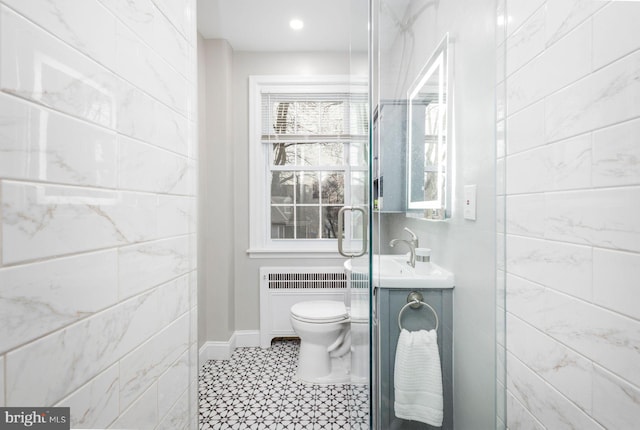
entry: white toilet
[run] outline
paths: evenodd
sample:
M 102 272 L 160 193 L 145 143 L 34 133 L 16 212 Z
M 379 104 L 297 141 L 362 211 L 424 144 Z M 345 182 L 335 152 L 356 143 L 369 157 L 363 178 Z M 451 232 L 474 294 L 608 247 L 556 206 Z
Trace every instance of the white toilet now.
M 315 384 L 334 384 L 350 382 L 350 358 L 351 344 L 350 321 L 348 312 L 343 302 L 337 301 L 322 300 L 295 303 L 290 310 L 290 318 L 292 326 L 301 341 L 298 362 L 297 378 L 302 381 Z

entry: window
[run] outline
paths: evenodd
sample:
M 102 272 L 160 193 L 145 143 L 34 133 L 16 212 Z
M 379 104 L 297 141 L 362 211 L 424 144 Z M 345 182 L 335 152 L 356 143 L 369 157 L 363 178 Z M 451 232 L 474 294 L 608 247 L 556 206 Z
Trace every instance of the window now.
M 341 235 L 348 241 L 361 240 L 361 228 L 355 228 L 362 220 L 346 219 L 344 231 L 338 231 L 338 212 L 344 205 L 365 205 L 367 201 L 367 161 L 368 122 L 366 86 L 354 85 L 340 78 L 331 78 L 323 81 L 288 77 L 252 77 L 251 88 L 251 176 L 251 251 L 260 252 L 278 251 L 291 252 L 337 252 L 336 238 Z

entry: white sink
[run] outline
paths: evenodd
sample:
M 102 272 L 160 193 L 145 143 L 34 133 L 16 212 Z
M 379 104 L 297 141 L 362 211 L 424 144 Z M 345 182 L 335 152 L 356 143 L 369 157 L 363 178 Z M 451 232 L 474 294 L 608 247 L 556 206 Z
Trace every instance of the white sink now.
M 411 267 L 407 262 L 408 259 L 406 255 L 373 255 L 373 283 L 374 287 L 393 289 L 449 289 L 455 287 L 454 275 L 450 272 L 433 263 L 424 263 L 416 262 L 416 268 Z M 368 258 L 362 258 L 344 261 L 345 272 L 349 278 L 352 273 L 363 274 L 368 274 Z

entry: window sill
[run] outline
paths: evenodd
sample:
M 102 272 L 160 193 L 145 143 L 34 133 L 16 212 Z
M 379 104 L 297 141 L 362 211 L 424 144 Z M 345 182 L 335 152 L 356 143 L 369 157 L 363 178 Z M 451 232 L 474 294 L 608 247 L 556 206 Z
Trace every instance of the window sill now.
M 250 258 L 263 259 L 277 259 L 281 258 L 292 259 L 290 258 L 299 259 L 317 258 L 332 259 L 337 259 L 344 260 L 346 257 L 341 256 L 336 250 L 318 250 L 290 249 L 248 249 L 246 252 Z

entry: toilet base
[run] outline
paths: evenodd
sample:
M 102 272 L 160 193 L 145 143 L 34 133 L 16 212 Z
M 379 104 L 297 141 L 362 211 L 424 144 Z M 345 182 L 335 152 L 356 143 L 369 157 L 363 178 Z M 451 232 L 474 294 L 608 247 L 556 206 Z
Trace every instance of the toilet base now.
M 302 382 L 311 384 L 328 385 L 349 384 L 351 381 L 350 369 L 351 361 L 351 354 L 349 353 L 339 357 L 330 357 L 328 362 L 330 367 L 326 371 L 325 375 L 321 376 L 313 376 L 318 374 L 317 366 L 312 369 L 306 368 L 300 363 L 312 363 L 313 361 L 303 359 L 308 354 L 314 355 L 318 353 L 312 348 L 305 348 L 301 345 L 297 371 L 293 379 Z

